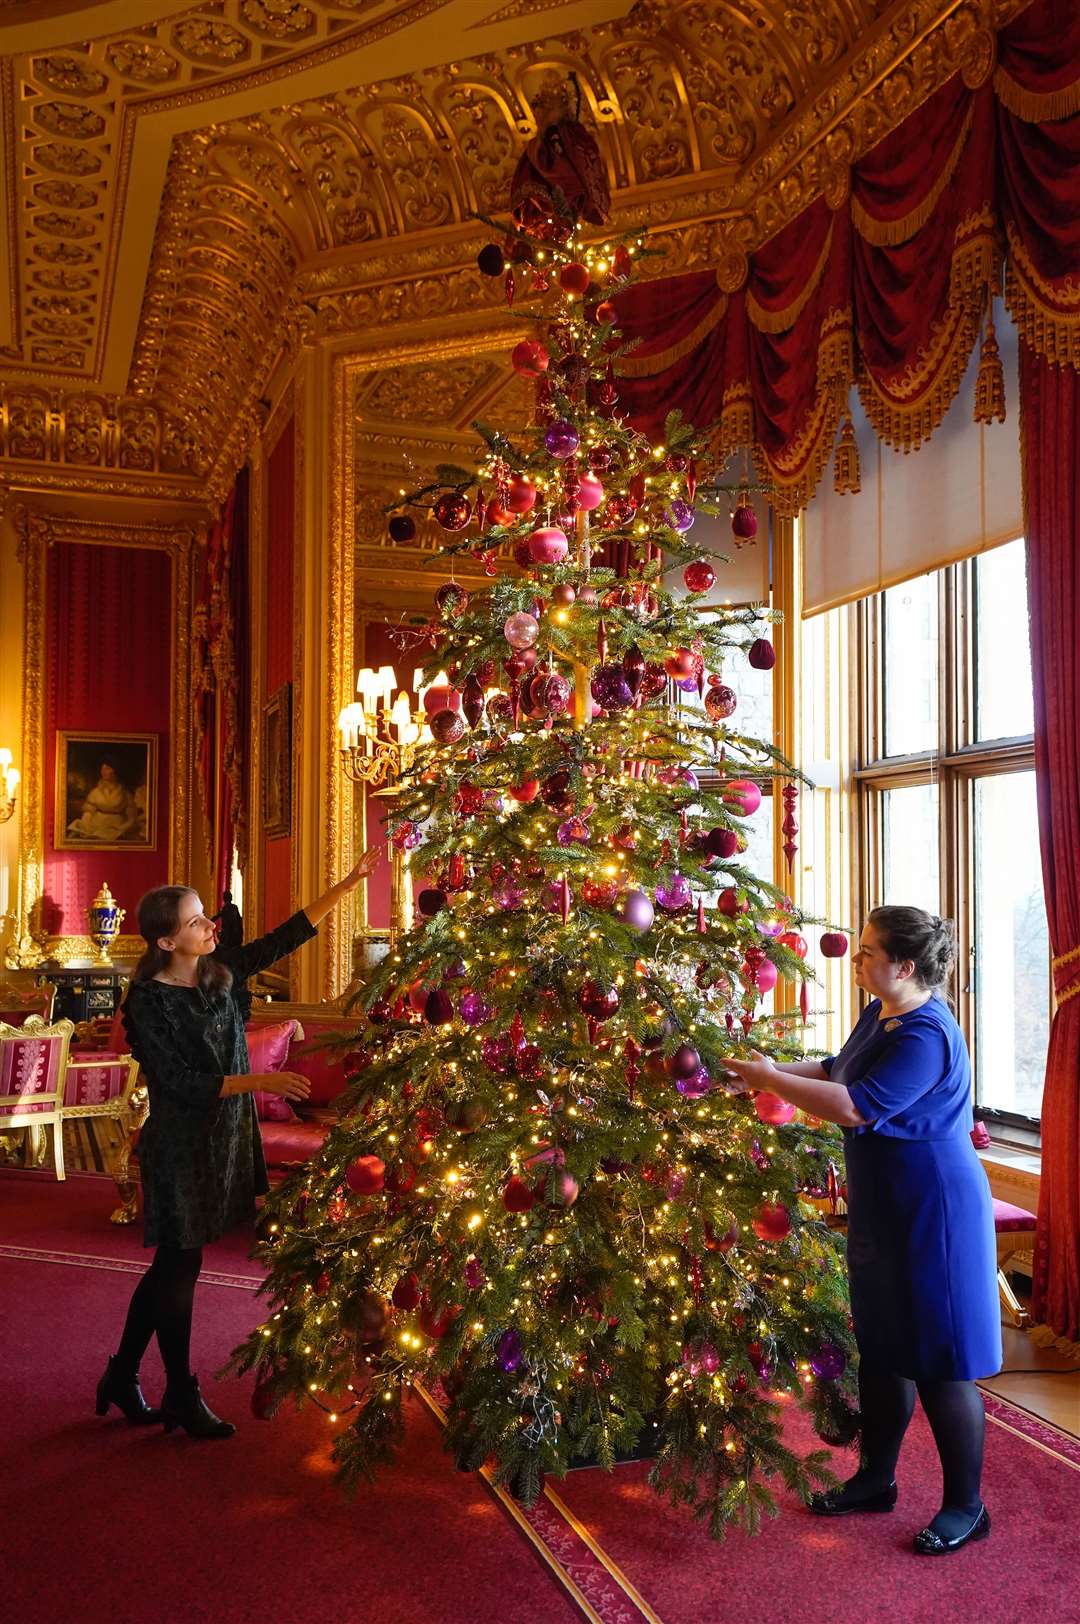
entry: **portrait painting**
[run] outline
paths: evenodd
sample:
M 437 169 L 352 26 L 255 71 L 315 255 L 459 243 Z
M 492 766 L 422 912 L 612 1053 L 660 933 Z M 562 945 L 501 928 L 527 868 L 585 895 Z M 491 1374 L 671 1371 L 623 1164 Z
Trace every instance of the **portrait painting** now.
M 277 689 L 266 704 L 263 713 L 262 764 L 262 808 L 264 833 L 270 837 L 289 834 L 291 826 L 291 684 L 286 682 Z
M 77 732 L 61 731 L 57 735 L 54 848 L 58 850 L 98 849 L 103 850 L 156 850 L 157 837 L 156 822 L 158 735 Z

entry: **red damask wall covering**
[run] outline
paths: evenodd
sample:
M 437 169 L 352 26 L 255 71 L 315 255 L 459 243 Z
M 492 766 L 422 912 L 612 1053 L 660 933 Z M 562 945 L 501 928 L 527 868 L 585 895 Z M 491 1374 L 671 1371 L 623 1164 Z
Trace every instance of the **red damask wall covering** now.
M 265 597 L 266 609 L 266 630 L 263 681 L 264 698 L 268 700 L 283 683 L 294 680 L 293 653 L 295 533 L 295 444 L 294 423 L 290 418 L 267 462 L 267 536 Z M 268 838 L 263 841 L 263 869 L 264 927 L 269 928 L 285 920 L 292 911 L 291 885 L 293 838 L 291 834 Z
M 170 701 L 173 617 L 170 557 L 164 550 L 58 543 L 49 550 L 46 573 L 45 649 L 44 876 L 42 927 L 49 934 L 86 934 L 85 910 L 104 880 L 127 913 L 123 931 L 136 933 L 136 907 L 143 892 L 168 880 L 171 793 Z M 155 851 L 56 851 L 54 835 L 58 730 L 91 732 L 104 738 L 129 732 L 158 734 Z

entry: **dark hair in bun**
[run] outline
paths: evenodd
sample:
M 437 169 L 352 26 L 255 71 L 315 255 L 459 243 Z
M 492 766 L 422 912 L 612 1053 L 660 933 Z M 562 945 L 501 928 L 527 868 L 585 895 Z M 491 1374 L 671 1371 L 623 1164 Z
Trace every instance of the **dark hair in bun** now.
M 888 957 L 894 962 L 913 961 L 915 968 L 915 976 L 922 986 L 933 991 L 939 991 L 950 978 L 956 955 L 956 934 L 953 922 L 915 907 L 901 906 L 884 906 L 872 909 L 868 921 L 874 928 Z

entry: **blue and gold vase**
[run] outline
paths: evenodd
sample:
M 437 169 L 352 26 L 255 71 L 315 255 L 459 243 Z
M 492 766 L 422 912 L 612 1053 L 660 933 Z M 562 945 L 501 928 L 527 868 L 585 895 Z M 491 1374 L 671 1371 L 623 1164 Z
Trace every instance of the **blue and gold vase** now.
M 125 911 L 118 906 L 107 884 L 103 883 L 99 891 L 86 911 L 90 926 L 89 935 L 97 950 L 95 963 L 105 966 L 110 965 L 110 950 L 119 934 Z

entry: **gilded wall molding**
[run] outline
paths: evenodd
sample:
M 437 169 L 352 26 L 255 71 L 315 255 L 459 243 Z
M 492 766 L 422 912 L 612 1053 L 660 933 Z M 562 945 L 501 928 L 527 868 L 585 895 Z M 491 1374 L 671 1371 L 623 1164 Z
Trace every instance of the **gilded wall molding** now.
M 44 635 L 46 604 L 46 557 L 51 546 L 67 543 L 160 549 L 170 558 L 174 623 L 171 656 L 170 725 L 170 800 L 168 871 L 171 878 L 186 878 L 190 853 L 190 686 L 191 556 L 197 532 L 191 524 L 135 524 L 50 512 L 19 504 L 12 514 L 24 576 L 24 691 L 18 913 L 14 943 L 8 954 L 9 968 L 28 967 L 59 953 L 81 956 L 84 942 L 88 959 L 93 951 L 88 937 L 47 935 L 38 929 L 37 912 L 43 892 L 45 843 L 43 777 L 46 756 Z

